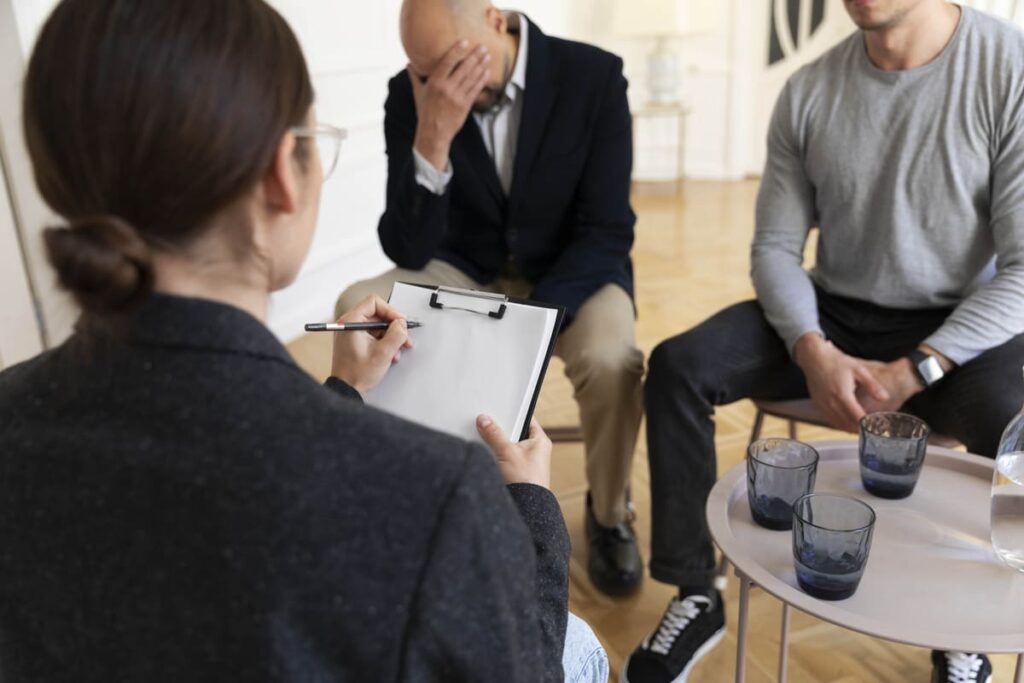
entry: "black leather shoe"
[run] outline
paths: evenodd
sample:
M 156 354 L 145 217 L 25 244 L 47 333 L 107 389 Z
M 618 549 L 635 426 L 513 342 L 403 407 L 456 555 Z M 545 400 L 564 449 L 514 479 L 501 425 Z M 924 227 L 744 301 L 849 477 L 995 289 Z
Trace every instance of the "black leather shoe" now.
M 638 588 L 642 580 L 644 568 L 631 523 L 627 520 L 611 528 L 601 526 L 597 522 L 592 511 L 590 497 L 588 492 L 586 507 L 586 534 L 589 546 L 588 573 L 591 582 L 602 592 L 608 595 L 619 596 L 630 594 Z

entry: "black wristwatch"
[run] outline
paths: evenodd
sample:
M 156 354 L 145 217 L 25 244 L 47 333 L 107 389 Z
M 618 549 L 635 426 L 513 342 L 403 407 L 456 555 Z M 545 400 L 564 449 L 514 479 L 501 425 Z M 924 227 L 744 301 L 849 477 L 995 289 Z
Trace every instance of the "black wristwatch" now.
M 914 350 L 908 356 L 917 375 L 926 387 L 930 387 L 934 385 L 944 377 L 945 373 L 941 365 L 936 357 L 920 350 Z

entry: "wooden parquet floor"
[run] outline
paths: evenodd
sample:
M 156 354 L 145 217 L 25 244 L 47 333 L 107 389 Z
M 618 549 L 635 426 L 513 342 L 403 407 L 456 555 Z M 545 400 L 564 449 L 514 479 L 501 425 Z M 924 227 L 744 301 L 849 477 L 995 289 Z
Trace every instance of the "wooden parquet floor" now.
M 662 340 L 695 325 L 727 305 L 753 297 L 748 272 L 757 182 L 691 182 L 678 193 L 636 196 L 633 203 L 638 216 L 636 245 L 633 254 L 637 274 L 638 342 L 645 355 Z M 596 592 L 587 579 L 583 517 L 586 488 L 583 447 L 578 443 L 555 446 L 552 487 L 562 506 L 573 541 L 570 609 L 590 623 L 609 653 L 614 679 L 624 659 L 657 623 L 674 590 L 647 578 L 638 594 L 624 599 L 613 599 Z M 790 643 L 789 680 L 795 683 L 876 683 L 929 682 L 930 675 L 929 651 L 857 635 L 794 610 Z M 751 594 L 747 681 L 758 683 L 776 680 L 781 605 L 774 598 L 755 589 Z M 716 415 L 719 473 L 725 472 L 743 459 L 754 417 L 753 404 L 744 401 L 719 409 Z M 726 592 L 728 636 L 691 674 L 690 683 L 724 683 L 734 681 L 739 583 L 733 578 Z M 536 415 L 547 426 L 579 423 L 570 385 L 557 358 L 549 370 Z M 638 513 L 636 528 L 645 559 L 649 548 L 649 480 L 642 429 L 633 468 L 633 494 Z M 326 377 L 330 363 L 330 335 L 307 335 L 289 346 L 298 361 L 317 378 Z M 996 655 L 994 683 L 1009 683 L 1013 678 L 1015 658 Z M 844 438 L 843 434 L 803 425 L 798 436 L 804 440 Z M 765 425 L 765 435 L 785 436 L 785 423 L 769 418 Z

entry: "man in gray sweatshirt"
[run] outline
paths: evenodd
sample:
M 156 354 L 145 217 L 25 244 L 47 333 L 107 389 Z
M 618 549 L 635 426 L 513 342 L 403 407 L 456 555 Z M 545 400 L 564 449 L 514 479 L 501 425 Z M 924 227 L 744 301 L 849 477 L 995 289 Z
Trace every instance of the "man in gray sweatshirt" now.
M 921 416 L 937 431 L 956 437 L 972 452 L 994 457 L 1001 431 L 1024 401 L 1020 370 L 1024 360 L 1024 33 L 986 14 L 940 0 L 843 0 L 848 12 L 861 30 L 791 77 L 777 101 L 768 136 L 768 158 L 758 199 L 751 261 L 757 299 L 730 307 L 689 331 L 662 343 L 652 354 L 645 392 L 652 493 L 652 577 L 680 588 L 659 625 L 628 659 L 622 679 L 630 683 L 685 681 L 691 668 L 724 635 L 724 610 L 713 582 L 716 558 L 704 518 L 704 504 L 716 477 L 713 407 L 746 398 L 778 400 L 810 397 L 834 426 L 853 432 L 866 412 L 898 409 Z M 982 654 L 933 653 L 937 680 L 987 681 L 992 667 Z M 816 266 L 805 272 L 802 255 L 810 230 L 819 228 Z

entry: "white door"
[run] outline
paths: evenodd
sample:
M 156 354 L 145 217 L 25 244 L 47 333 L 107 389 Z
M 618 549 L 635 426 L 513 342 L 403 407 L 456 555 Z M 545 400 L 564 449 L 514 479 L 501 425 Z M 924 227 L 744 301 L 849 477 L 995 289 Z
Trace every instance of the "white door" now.
M 757 47 L 753 59 L 753 98 L 748 143 L 752 152 L 748 159 L 748 174 L 761 175 L 766 157 L 766 138 L 771 115 L 776 100 L 789 77 L 802 66 L 814 60 L 849 35 L 855 28 L 841 3 L 828 0 L 767 0 L 767 11 L 755 13 L 753 28 Z

